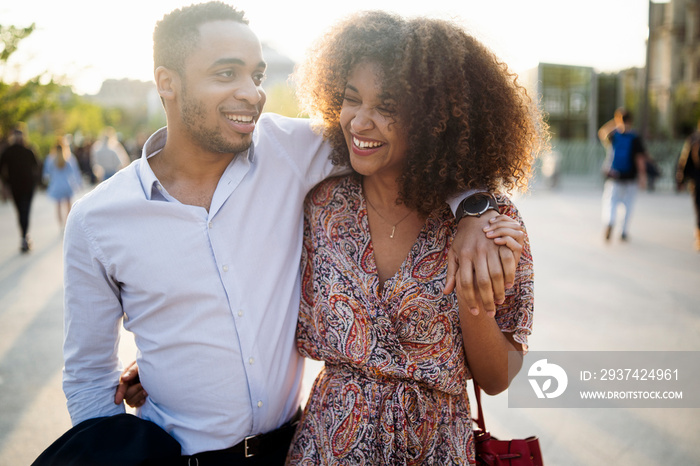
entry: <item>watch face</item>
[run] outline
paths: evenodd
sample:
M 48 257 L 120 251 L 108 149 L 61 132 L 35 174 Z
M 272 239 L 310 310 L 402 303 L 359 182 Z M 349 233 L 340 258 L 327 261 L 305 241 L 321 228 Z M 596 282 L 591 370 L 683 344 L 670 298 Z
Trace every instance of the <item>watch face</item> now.
M 463 208 L 464 212 L 468 214 L 477 215 L 485 212 L 489 206 L 489 200 L 487 196 L 475 195 L 468 198 L 463 201 Z

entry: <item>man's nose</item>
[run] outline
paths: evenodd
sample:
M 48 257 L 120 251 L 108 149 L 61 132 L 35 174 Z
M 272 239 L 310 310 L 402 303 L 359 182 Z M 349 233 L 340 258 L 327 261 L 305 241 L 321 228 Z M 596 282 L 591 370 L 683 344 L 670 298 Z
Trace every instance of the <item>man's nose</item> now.
M 236 90 L 234 95 L 237 100 L 245 101 L 251 105 L 257 105 L 263 98 L 265 94 L 261 86 L 255 84 L 252 79 L 246 79 Z

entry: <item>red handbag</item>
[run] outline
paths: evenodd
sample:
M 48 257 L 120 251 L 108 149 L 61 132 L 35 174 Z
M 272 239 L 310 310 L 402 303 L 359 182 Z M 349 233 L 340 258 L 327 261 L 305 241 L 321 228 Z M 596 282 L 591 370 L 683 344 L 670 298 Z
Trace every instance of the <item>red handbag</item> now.
M 495 438 L 486 430 L 480 398 L 481 388 L 474 382 L 475 397 L 477 405 L 478 417 L 473 419 L 479 427 L 474 429 L 474 434 L 476 454 L 476 464 L 483 466 L 543 466 L 543 462 L 538 438 L 534 436 L 524 439 L 502 440 Z

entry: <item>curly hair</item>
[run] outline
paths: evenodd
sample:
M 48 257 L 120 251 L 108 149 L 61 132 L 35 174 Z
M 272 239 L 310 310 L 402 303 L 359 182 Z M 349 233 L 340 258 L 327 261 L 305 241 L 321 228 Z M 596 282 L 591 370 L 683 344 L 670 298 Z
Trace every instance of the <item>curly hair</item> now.
M 446 20 L 423 18 L 408 20 L 386 12 L 372 11 L 357 14 L 334 28 L 317 42 L 295 74 L 298 96 L 303 110 L 320 121 L 324 136 L 333 147 L 332 163 L 350 166 L 349 153 L 339 120 L 347 79 L 354 66 L 363 62 L 375 63 L 381 70 L 382 96 L 395 102 L 395 118 L 407 136 L 409 149 L 405 168 L 399 180 L 399 201 L 425 215 L 443 206 L 446 199 L 468 189 L 483 188 L 496 192 L 526 189 L 535 157 L 546 147 L 546 127 L 539 112 L 514 74 L 483 45 L 458 26 Z
M 174 10 L 163 17 L 156 25 L 153 35 L 154 69 L 161 66 L 183 73 L 185 59 L 196 46 L 199 38 L 199 26 L 208 22 L 229 20 L 249 25 L 244 12 L 222 2 L 213 1 L 208 3 L 196 4 Z

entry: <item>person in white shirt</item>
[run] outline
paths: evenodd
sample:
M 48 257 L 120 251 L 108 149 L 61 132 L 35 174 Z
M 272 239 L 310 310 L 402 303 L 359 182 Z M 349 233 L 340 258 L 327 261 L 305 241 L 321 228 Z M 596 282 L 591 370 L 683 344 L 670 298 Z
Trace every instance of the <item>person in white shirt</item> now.
M 91 149 L 91 160 L 93 173 L 98 181 L 103 181 L 108 179 L 113 176 L 116 172 L 128 165 L 130 161 L 128 154 L 116 137 L 116 133 L 113 128 L 107 127 L 98 141 L 94 143 Z
M 154 33 L 155 82 L 167 113 L 167 126 L 150 137 L 140 158 L 76 202 L 68 219 L 65 237 L 65 297 L 64 388 L 73 425 L 98 417 L 124 413 L 124 405 L 113 403 L 121 369 L 117 354 L 120 324 L 135 334 L 140 381 L 149 394 L 137 416 L 154 422 L 177 440 L 191 464 L 238 464 L 282 464 L 293 430 L 288 428 L 299 409 L 303 362 L 295 347 L 295 327 L 300 299 L 300 265 L 304 197 L 315 184 L 338 171 L 329 160 L 330 148 L 305 120 L 261 113 L 266 99 L 262 86 L 266 67 L 259 42 L 242 13 L 223 3 L 211 2 L 175 10 L 159 22 Z M 461 221 L 453 249 L 452 270 L 473 302 L 479 292 L 487 310 L 504 297 L 504 283 L 512 282 L 516 259 L 509 249 L 486 237 L 482 231 L 495 212 Z M 454 200 L 453 213 L 461 200 Z

